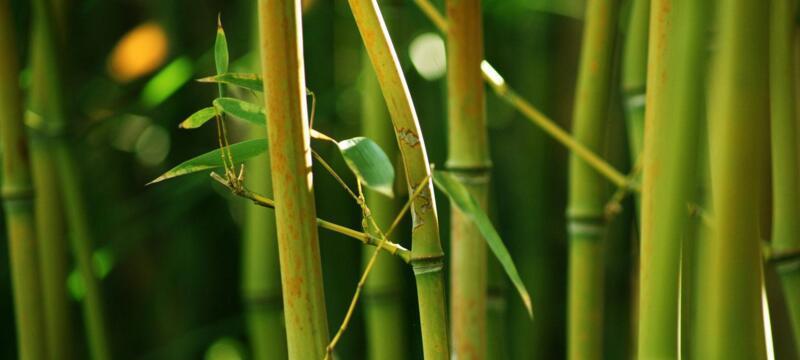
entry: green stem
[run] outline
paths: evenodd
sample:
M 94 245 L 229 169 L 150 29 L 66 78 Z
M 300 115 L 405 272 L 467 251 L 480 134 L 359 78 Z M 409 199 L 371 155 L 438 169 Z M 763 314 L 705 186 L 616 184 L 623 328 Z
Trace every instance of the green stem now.
M 350 6 L 376 74 L 390 114 L 403 160 L 407 183 L 409 190 L 415 188 L 423 182 L 427 182 L 423 192 L 413 201 L 412 214 L 412 264 L 416 278 L 423 346 L 423 351 L 426 359 L 449 359 L 445 298 L 445 286 L 442 272 L 444 265 L 442 260 L 443 254 L 439 238 L 439 228 L 428 159 L 418 120 L 401 68 L 381 15 L 374 0 L 349 0 Z
M 392 260 L 388 254 L 381 252 L 364 287 L 364 312 L 366 328 L 367 352 L 369 359 L 382 360 L 404 359 L 408 357 L 408 341 L 405 329 L 402 325 L 407 317 L 403 302 L 403 285 L 401 281 L 405 268 L 399 263 Z M 364 97 L 362 104 L 362 127 L 364 135 L 374 140 L 386 152 L 390 159 L 398 159 L 398 155 L 394 135 L 385 104 L 381 96 L 378 81 L 365 53 L 363 57 L 362 86 Z M 375 221 L 382 226 L 390 224 L 402 205 L 397 199 L 390 199 L 373 191 L 368 191 L 366 199 Z M 390 24 L 400 25 L 399 13 L 402 9 L 402 2 L 396 1 L 384 2 L 391 12 L 386 18 L 394 16 Z M 374 252 L 373 248 L 365 247 L 362 251 L 362 262 L 366 264 Z
M 0 188 L 8 231 L 10 260 L 17 330 L 18 351 L 20 359 L 38 360 L 47 358 L 47 344 L 44 338 L 44 310 L 41 299 L 42 292 L 40 283 L 35 220 L 33 208 L 33 191 L 28 154 L 28 146 L 23 121 L 21 96 L 18 86 L 19 66 L 9 2 L 5 0 L 0 0 L 0 53 L 4 54 L 0 59 L 0 134 L 2 146 L 2 188 Z
M 708 280 L 705 284 L 709 295 L 701 300 L 699 310 L 702 333 L 704 340 L 699 358 L 718 359 L 762 359 L 766 357 L 761 298 L 762 284 L 762 264 L 759 234 L 760 191 L 765 180 L 759 163 L 767 147 L 766 140 L 768 129 L 765 120 L 769 114 L 768 83 L 768 7 L 760 0 L 720 1 L 717 13 L 718 25 L 710 87 L 709 104 L 709 144 L 713 214 L 713 231 L 708 248 L 708 256 L 699 262 L 709 266 Z
M 774 250 L 800 250 L 800 198 L 797 146 L 797 130 L 795 102 L 796 101 L 794 52 L 796 2 L 789 0 L 771 0 L 770 34 L 770 78 L 772 169 L 773 207 L 772 240 Z M 776 267 L 780 276 L 789 310 L 796 346 L 800 355 L 800 258 Z
M 484 89 L 480 67 L 483 56 L 483 35 L 480 0 L 447 0 L 448 29 L 447 33 L 448 89 L 448 159 L 446 165 L 470 191 L 486 210 L 488 199 L 491 161 L 489 157 L 488 138 L 486 127 Z M 453 355 L 460 359 L 485 359 L 487 355 L 486 313 L 487 291 L 487 258 L 485 241 L 472 221 L 455 206 L 451 206 L 451 274 L 450 308 Z
M 267 127 L 272 174 L 273 190 L 278 206 L 275 211 L 289 359 L 323 359 L 329 338 L 323 287 L 313 188 L 311 180 L 311 159 L 306 105 L 300 6 L 299 0 L 259 0 L 260 38 L 261 63 L 264 76 L 264 96 L 268 121 Z
M 690 228 L 687 206 L 699 181 L 696 175 L 699 131 L 704 119 L 704 68 L 707 44 L 704 34 L 707 21 L 707 3 L 689 0 L 653 0 L 650 30 L 650 62 L 648 71 L 647 110 L 645 125 L 644 165 L 641 218 L 642 222 L 641 240 L 638 357 L 644 359 L 678 358 L 679 312 L 679 295 L 682 249 L 687 262 L 691 257 L 684 243 Z
M 46 158 L 56 164 L 55 171 L 60 182 L 58 191 L 61 193 L 70 241 L 86 291 L 86 295 L 83 304 L 83 312 L 91 356 L 94 359 L 109 359 L 110 354 L 103 312 L 103 304 L 100 283 L 93 268 L 92 251 L 92 241 L 76 162 L 71 146 L 62 134 L 67 125 L 59 66 L 59 58 L 53 27 L 52 4 L 45 0 L 33 1 L 34 23 L 32 39 L 31 67 L 33 76 L 31 88 L 30 108 L 32 125 L 43 134 L 34 144 L 34 152 L 39 151 L 47 153 Z
M 568 359 L 591 359 L 600 358 L 602 354 L 603 302 L 603 281 L 604 277 L 603 240 L 605 232 L 604 207 L 607 197 L 606 184 L 602 176 L 584 161 L 573 154 L 570 158 L 569 198 L 568 213 L 570 243 L 569 256 L 568 325 Z M 587 3 L 573 124 L 573 134 L 575 141 L 582 144 L 596 155 L 603 149 L 604 131 L 608 115 L 612 72 L 612 63 L 618 6 L 618 0 L 591 0 Z

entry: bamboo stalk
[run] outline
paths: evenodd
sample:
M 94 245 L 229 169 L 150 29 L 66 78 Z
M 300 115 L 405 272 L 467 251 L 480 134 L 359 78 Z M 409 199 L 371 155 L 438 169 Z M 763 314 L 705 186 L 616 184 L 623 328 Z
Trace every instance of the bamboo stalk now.
M 687 262 L 691 257 L 684 242 L 690 228 L 687 206 L 698 183 L 696 173 L 699 130 L 703 122 L 704 78 L 703 73 L 707 44 L 705 38 L 707 7 L 705 2 L 653 0 L 651 16 L 647 98 L 643 168 L 642 212 L 638 349 L 638 357 L 643 359 L 678 358 L 679 303 L 682 248 Z
M 709 267 L 707 286 L 709 295 L 701 300 L 699 311 L 703 340 L 698 358 L 719 359 L 764 359 L 766 354 L 761 302 L 762 280 L 762 264 L 759 234 L 760 193 L 762 182 L 766 180 L 759 171 L 758 161 L 766 148 L 766 117 L 769 113 L 768 86 L 768 6 L 757 0 L 721 1 L 717 10 L 718 36 L 711 75 L 709 102 L 709 144 L 713 213 L 713 232 L 708 245 L 708 257 L 700 260 Z
M 110 353 L 104 319 L 101 288 L 92 264 L 92 243 L 90 231 L 76 163 L 71 147 L 63 135 L 66 124 L 65 109 L 62 94 L 58 52 L 53 27 L 52 4 L 45 0 L 33 1 L 34 19 L 31 60 L 32 80 L 30 101 L 31 123 L 42 135 L 34 144 L 33 150 L 47 153 L 47 160 L 55 163 L 59 181 L 59 190 L 64 207 L 66 220 L 70 241 L 86 291 L 86 296 L 83 302 L 83 312 L 91 356 L 95 359 L 110 359 Z
M 5 0 L 0 0 L 0 53 L 4 54 L 0 59 L 0 132 L 2 147 L 2 187 L 0 191 L 2 198 L 8 232 L 9 249 L 17 333 L 18 353 L 20 359 L 38 360 L 47 358 L 47 343 L 43 337 L 44 331 L 44 310 L 41 299 L 41 287 L 38 262 L 36 230 L 33 206 L 33 189 L 28 154 L 28 146 L 23 121 L 21 92 L 18 87 L 18 78 L 19 70 L 13 25 L 9 2 Z
M 277 205 L 275 216 L 276 220 L 289 359 L 323 359 L 329 338 L 323 288 L 311 170 L 311 158 L 305 94 L 305 78 L 303 66 L 302 29 L 300 0 L 259 0 L 260 47 L 266 109 L 273 188 Z
M 591 359 L 600 358 L 602 354 L 603 302 L 603 281 L 604 277 L 603 240 L 605 231 L 604 206 L 607 197 L 606 184 L 603 177 L 573 153 L 570 157 L 569 179 L 568 230 L 570 238 L 569 250 L 568 327 L 568 358 L 573 359 Z M 586 12 L 573 124 L 574 140 L 584 145 L 592 152 L 597 153 L 603 148 L 605 123 L 608 115 L 612 69 L 612 62 L 618 5 L 617 0 L 589 0 L 586 5 Z
M 279 263 L 275 220 L 274 213 L 266 208 L 250 202 L 246 205 L 242 249 L 242 285 L 241 292 L 246 314 L 253 360 L 283 359 L 287 358 L 286 337 L 282 306 Z M 245 177 L 245 186 L 267 196 L 272 196 L 272 185 L 269 155 L 264 154 L 250 160 L 245 164 L 249 175 Z M 252 42 L 254 50 L 259 52 L 258 37 L 258 12 L 253 11 L 251 28 L 253 32 Z M 264 128 L 253 126 L 248 129 L 248 138 L 264 138 Z M 254 71 L 258 71 L 260 67 L 260 59 L 253 62 L 252 66 Z M 255 10 L 256 0 L 247 6 Z
M 488 139 L 486 127 L 484 90 L 480 67 L 483 56 L 483 36 L 480 0 L 448 0 L 446 4 L 449 27 L 447 32 L 448 90 L 448 158 L 446 165 L 469 190 L 486 211 L 488 200 L 491 159 L 489 158 Z M 453 355 L 460 359 L 485 359 L 487 355 L 486 311 L 487 293 L 487 262 L 486 245 L 479 231 L 472 221 L 455 206 L 451 206 L 451 237 L 450 308 Z
M 786 0 L 772 0 L 771 5 L 770 30 L 770 79 L 772 172 L 773 204 L 772 243 L 773 249 L 779 251 L 800 249 L 800 197 L 797 148 L 797 115 L 795 107 L 796 94 L 794 54 L 796 1 Z M 800 357 L 800 265 L 800 259 L 796 259 L 792 262 L 776 267 L 781 279 L 794 333 L 794 340 Z
M 409 357 L 407 333 L 402 325 L 407 319 L 402 296 L 404 292 L 402 280 L 405 268 L 388 254 L 381 252 L 364 287 L 364 313 L 366 328 L 367 354 L 369 359 L 382 360 L 405 359 Z M 380 87 L 367 55 L 364 51 L 362 77 L 362 128 L 365 136 L 375 141 L 387 154 L 390 159 L 399 159 L 393 131 L 385 103 L 380 95 Z M 368 189 L 366 199 L 375 221 L 382 226 L 392 223 L 394 217 L 403 205 L 398 199 L 391 199 Z M 399 14 L 402 9 L 402 1 L 384 1 L 385 6 L 389 7 L 387 17 L 394 30 L 400 27 L 402 19 Z M 374 252 L 372 248 L 365 247 L 362 251 L 362 263 L 366 265 Z
M 423 346 L 423 351 L 426 359 L 449 359 L 443 271 L 443 253 L 439 239 L 439 229 L 428 160 L 424 141 L 414 107 L 401 68 L 378 7 L 374 0 L 349 0 L 350 6 L 376 74 L 390 114 L 403 160 L 409 190 L 415 188 L 424 181 L 427 185 L 419 196 L 413 201 L 412 214 L 412 265 L 416 278 Z

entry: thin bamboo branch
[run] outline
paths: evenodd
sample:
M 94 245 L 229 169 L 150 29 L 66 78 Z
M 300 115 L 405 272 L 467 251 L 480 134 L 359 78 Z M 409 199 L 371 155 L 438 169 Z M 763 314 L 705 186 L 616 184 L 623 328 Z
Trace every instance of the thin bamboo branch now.
M 0 59 L 0 143 L 2 143 L 2 185 L 0 189 L 6 221 L 9 241 L 9 257 L 13 289 L 19 359 L 47 359 L 47 344 L 42 336 L 45 330 L 44 313 L 41 297 L 42 292 L 40 283 L 36 233 L 33 206 L 33 192 L 27 142 L 23 121 L 21 94 L 17 84 L 19 71 L 10 5 L 7 0 L 0 0 L 0 53 L 4 54 Z
M 568 328 L 568 359 L 599 359 L 602 353 L 603 308 L 604 248 L 603 240 L 605 232 L 604 206 L 606 199 L 606 184 L 598 172 L 574 152 L 570 158 L 569 177 L 568 231 L 570 236 L 569 251 Z M 618 0 L 589 0 L 586 5 L 585 21 L 572 132 L 575 141 L 585 145 L 591 151 L 598 152 L 603 149 L 605 124 L 609 108 L 614 43 L 618 8 Z M 625 184 L 623 177 L 617 184 Z
M 488 203 L 489 185 L 491 170 L 485 114 L 484 87 L 481 74 L 481 62 L 483 58 L 483 35 L 480 0 L 447 0 L 446 5 L 449 24 L 447 29 L 448 95 L 448 159 L 446 163 L 448 170 L 454 171 L 457 177 L 480 203 L 485 212 Z M 485 241 L 472 220 L 455 206 L 451 206 L 451 235 L 450 310 L 453 356 L 460 359 L 485 359 L 487 355 L 487 257 Z
M 443 253 L 439 239 L 439 228 L 434 195 L 425 145 L 416 114 L 401 68 L 378 7 L 374 0 L 349 0 L 350 6 L 376 74 L 390 113 L 402 157 L 409 190 L 415 188 L 423 182 L 427 183 L 423 191 L 415 201 L 411 210 L 413 223 L 412 232 L 412 264 L 417 284 L 424 355 L 426 359 L 449 359 L 444 282 L 442 271 L 443 267 Z

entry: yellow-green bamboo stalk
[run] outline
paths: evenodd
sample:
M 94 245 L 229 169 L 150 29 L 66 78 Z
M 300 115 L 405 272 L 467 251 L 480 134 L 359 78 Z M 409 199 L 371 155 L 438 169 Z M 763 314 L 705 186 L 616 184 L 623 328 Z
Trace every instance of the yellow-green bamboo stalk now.
M 485 211 L 488 201 L 488 191 L 491 161 L 489 157 L 488 138 L 486 127 L 484 90 L 480 65 L 483 58 L 483 36 L 480 0 L 448 0 L 446 4 L 448 23 L 447 33 L 448 91 L 448 158 L 446 165 L 479 201 Z M 451 206 L 451 234 L 450 309 L 453 355 L 460 359 L 485 359 L 487 355 L 487 335 L 486 331 L 487 317 L 487 258 L 485 241 L 472 221 L 455 206 Z
M 795 28 L 796 2 L 792 0 L 771 0 L 770 32 L 770 79 L 772 186 L 773 191 L 772 244 L 774 250 L 781 251 L 800 248 L 800 178 L 798 174 L 797 135 L 797 115 L 795 107 L 796 96 L 795 69 L 793 48 L 796 35 Z M 780 275 L 793 329 L 796 349 L 800 358 L 800 258 L 792 263 L 780 265 L 776 269 Z
M 322 278 L 312 178 L 308 120 L 306 105 L 300 0 L 259 0 L 260 47 L 266 109 L 273 188 L 277 205 L 275 212 L 276 219 L 289 359 L 323 359 L 329 339 Z
M 408 347 L 409 345 L 403 324 L 407 321 L 407 315 L 404 308 L 402 282 L 405 266 L 387 253 L 380 253 L 378 258 L 364 287 L 364 312 L 366 328 L 367 354 L 369 359 L 380 360 L 406 359 L 409 355 Z M 386 152 L 390 159 L 399 159 L 394 134 L 384 100 L 381 96 L 378 81 L 365 53 L 363 57 L 364 67 L 362 74 L 362 129 L 365 136 L 375 141 Z M 382 194 L 367 190 L 367 203 L 376 222 L 382 226 L 390 224 L 402 206 L 400 199 L 391 199 Z M 374 251 L 371 247 L 364 247 L 362 260 L 365 265 L 372 256 Z M 400 4 L 393 3 L 386 5 L 394 7 L 390 11 L 400 11 Z M 400 21 L 395 16 L 394 21 Z
M 392 120 L 403 163 L 409 189 L 417 188 L 423 181 L 428 183 L 418 197 L 414 199 L 411 211 L 412 217 L 412 265 L 416 279 L 424 355 L 426 359 L 449 359 L 443 271 L 443 253 L 439 239 L 439 228 L 427 154 L 416 113 L 401 68 L 379 9 L 373 0 L 349 0 L 350 6 L 377 77 Z
M 45 0 L 33 1 L 33 26 L 31 52 L 32 85 L 31 86 L 29 122 L 39 135 L 33 145 L 33 151 L 48 153 L 42 157 L 34 156 L 35 160 L 41 158 L 48 162 L 55 164 L 60 194 L 72 249 L 86 290 L 86 295 L 83 302 L 83 312 L 91 357 L 95 359 L 110 359 L 110 353 L 104 319 L 102 297 L 99 281 L 93 268 L 91 236 L 76 163 L 71 146 L 63 135 L 66 124 L 64 101 L 62 94 L 59 58 L 53 26 L 52 4 Z
M 699 129 L 703 123 L 704 67 L 708 44 L 704 35 L 707 22 L 707 2 L 687 0 L 653 0 L 651 13 L 646 117 L 643 168 L 642 210 L 638 346 L 638 359 L 678 358 L 679 304 L 682 248 L 687 260 L 691 258 L 688 252 L 689 246 L 682 246 L 690 230 L 687 206 L 699 181 L 696 175 Z
M 603 239 L 605 231 L 604 206 L 608 196 L 604 178 L 573 153 L 570 157 L 569 178 L 568 230 L 570 238 L 569 255 L 568 316 L 568 359 L 598 359 L 602 356 L 603 302 Z M 612 63 L 618 6 L 618 0 L 589 0 L 586 4 L 586 11 L 573 124 L 574 139 L 596 154 L 602 150 L 605 126 L 608 115 L 612 72 Z
M 760 192 L 762 183 L 767 180 L 760 171 L 758 160 L 767 148 L 765 141 L 769 111 L 768 88 L 768 18 L 769 6 L 758 0 L 720 1 L 717 12 L 718 36 L 715 42 L 716 53 L 712 61 L 709 103 L 709 147 L 711 170 L 711 188 L 713 208 L 712 234 L 709 240 L 707 257 L 699 262 L 708 266 L 707 293 L 700 301 L 698 312 L 703 342 L 698 344 L 698 359 L 764 359 L 766 354 L 761 302 L 762 280 L 762 264 L 759 233 Z
M 36 230 L 33 207 L 33 189 L 28 154 L 28 144 L 23 123 L 22 102 L 18 78 L 19 71 L 17 51 L 9 2 L 5 0 L 0 0 L 0 53 L 4 54 L 0 59 L 0 134 L 2 146 L 2 185 L 0 189 L 8 232 L 9 259 L 11 267 L 19 358 L 26 360 L 42 360 L 47 358 L 47 343 L 44 337 L 44 310 L 41 299 L 41 288 L 37 248 Z
M 631 164 L 635 166 L 643 152 L 646 88 L 648 53 L 648 43 L 650 8 L 651 0 L 632 0 L 622 57 L 622 82 L 629 149 Z M 637 219 L 640 219 L 641 195 L 635 193 Z

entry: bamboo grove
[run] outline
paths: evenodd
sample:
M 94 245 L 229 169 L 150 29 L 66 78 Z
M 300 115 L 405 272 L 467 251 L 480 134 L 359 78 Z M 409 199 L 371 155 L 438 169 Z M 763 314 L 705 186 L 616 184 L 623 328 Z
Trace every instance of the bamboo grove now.
M 797 0 L 563 0 L 236 0 L 104 2 L 81 0 L 0 0 L 0 137 L 2 206 L 0 265 L 0 358 L 38 359 L 560 359 L 798 359 L 800 355 L 800 11 Z

